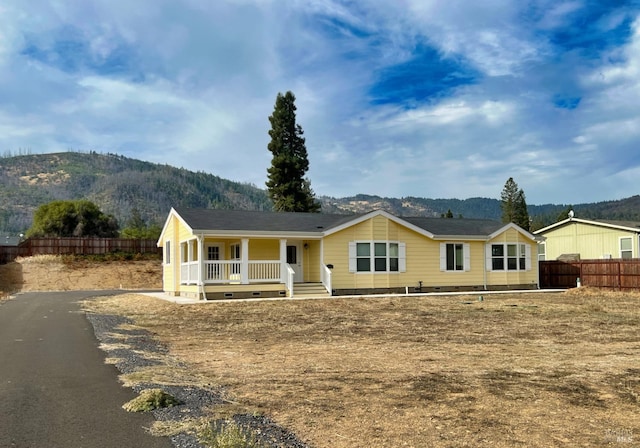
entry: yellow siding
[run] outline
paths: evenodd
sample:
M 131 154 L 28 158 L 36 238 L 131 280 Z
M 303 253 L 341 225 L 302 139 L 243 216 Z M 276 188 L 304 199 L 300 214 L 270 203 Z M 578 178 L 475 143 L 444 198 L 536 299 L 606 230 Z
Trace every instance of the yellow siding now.
M 621 237 L 632 237 L 633 257 L 638 257 L 637 248 L 637 241 L 634 233 L 622 230 L 608 228 L 576 222 L 572 222 L 560 227 L 544 233 L 546 240 L 545 244 L 546 248 L 546 260 L 554 260 L 564 254 L 580 254 L 581 259 L 599 259 L 609 255 L 614 258 L 620 258 L 620 243 L 619 241 Z
M 279 260 L 280 256 L 280 245 L 279 240 L 269 239 L 253 239 L 249 241 L 249 260 Z
M 320 241 L 313 241 L 305 241 L 306 247 L 305 249 L 303 245 L 303 257 L 304 279 L 308 282 L 321 282 L 320 273 Z
M 421 281 L 423 287 L 472 286 L 484 284 L 484 266 L 485 254 L 483 242 L 470 242 L 470 270 L 465 272 L 440 272 L 440 244 L 445 242 L 435 241 L 383 217 L 379 216 L 324 238 L 324 264 L 334 264 L 332 282 L 335 289 L 417 287 Z M 349 273 L 349 241 L 397 241 L 406 245 L 406 272 L 382 273 Z M 465 243 L 464 241 L 446 241 L 448 242 Z
M 161 243 L 163 248 L 163 291 L 178 294 L 181 289 L 180 280 L 180 241 L 189 234 L 183 223 L 177 217 L 173 216 L 168 221 Z M 164 253 L 166 241 L 170 241 L 171 249 L 170 264 L 166 264 L 165 259 L 166 255 Z

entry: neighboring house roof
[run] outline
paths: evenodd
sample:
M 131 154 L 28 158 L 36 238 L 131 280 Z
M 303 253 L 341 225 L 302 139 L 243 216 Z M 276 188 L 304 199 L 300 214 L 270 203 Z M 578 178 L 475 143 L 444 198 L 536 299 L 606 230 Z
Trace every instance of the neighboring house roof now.
M 0 236 L 0 246 L 18 246 L 21 241 L 21 237 L 19 236 Z
M 628 231 L 640 233 L 640 222 L 630 221 L 602 220 L 589 220 L 577 218 L 574 217 L 563 220 L 551 225 L 533 232 L 536 235 L 545 233 L 552 230 L 570 223 L 579 223 L 596 226 Z
M 339 231 L 376 216 L 381 215 L 431 238 L 439 239 L 450 238 L 487 240 L 510 227 L 516 229 L 531 239 L 537 238 L 514 224 L 506 224 L 491 220 L 477 219 L 457 219 L 418 217 L 398 217 L 381 210 L 355 215 L 345 215 L 314 213 L 304 213 L 208 209 L 173 208 L 173 212 L 195 233 L 236 234 L 251 234 L 255 235 L 292 233 L 320 237 Z

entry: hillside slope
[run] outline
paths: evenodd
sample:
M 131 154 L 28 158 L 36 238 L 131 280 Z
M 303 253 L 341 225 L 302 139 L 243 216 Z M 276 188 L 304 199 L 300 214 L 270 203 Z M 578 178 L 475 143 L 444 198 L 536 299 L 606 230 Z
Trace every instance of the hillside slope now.
M 67 152 L 66 153 L 30 155 L 0 158 L 0 231 L 11 232 L 23 231 L 30 226 L 34 210 L 40 205 L 54 200 L 87 199 L 93 201 L 105 212 L 115 216 L 121 226 L 125 225 L 135 207 L 143 218 L 149 223 L 162 224 L 172 206 L 211 208 L 233 208 L 255 210 L 270 209 L 271 205 L 265 191 L 251 185 L 226 180 L 214 175 L 201 172 L 194 172 L 165 165 L 161 165 L 109 154 Z
M 256 210 L 271 210 L 271 205 L 266 191 L 254 185 L 230 181 L 211 174 L 142 161 L 112 154 L 65 152 L 65 153 L 26 155 L 0 157 L 0 234 L 17 234 L 29 228 L 35 208 L 53 200 L 88 199 L 94 202 L 105 212 L 114 215 L 122 228 L 126 225 L 133 209 L 137 209 L 146 223 L 162 225 L 171 207 L 217 208 Z M 450 210 L 455 217 L 501 219 L 500 200 L 487 198 L 453 199 L 430 199 L 413 197 L 390 198 L 362 194 L 351 197 L 337 198 L 318 196 L 324 213 L 358 213 L 378 209 L 386 210 L 399 216 L 440 216 Z M 640 196 L 634 196 L 627 199 L 572 206 L 578 217 L 640 221 Z M 553 223 L 569 206 L 565 204 L 530 205 L 528 210 L 536 228 Z

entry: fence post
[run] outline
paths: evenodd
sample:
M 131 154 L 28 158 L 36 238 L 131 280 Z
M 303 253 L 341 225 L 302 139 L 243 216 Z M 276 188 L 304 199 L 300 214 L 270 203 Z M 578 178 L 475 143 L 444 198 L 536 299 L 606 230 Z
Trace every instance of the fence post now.
M 621 290 L 622 290 L 621 271 L 621 266 L 620 262 L 617 262 L 617 269 L 618 289 Z

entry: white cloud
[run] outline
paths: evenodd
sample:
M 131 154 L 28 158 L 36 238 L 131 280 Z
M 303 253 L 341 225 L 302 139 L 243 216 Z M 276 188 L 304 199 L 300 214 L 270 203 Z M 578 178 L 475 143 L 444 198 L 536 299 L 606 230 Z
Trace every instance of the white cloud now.
M 575 15 L 591 7 L 588 3 L 545 0 L 524 4 L 507 0 L 480 2 L 406 0 L 400 3 L 370 0 L 354 3 L 329 0 L 282 2 L 270 0 L 190 0 L 62 2 L 5 0 L 0 8 L 0 145 L 7 149 L 26 147 L 41 151 L 97 149 L 213 173 L 230 179 L 264 185 L 270 155 L 267 150 L 269 121 L 277 93 L 291 90 L 297 95 L 298 121 L 304 129 L 311 166 L 309 173 L 316 194 L 340 196 L 362 193 L 396 196 L 464 197 L 497 196 L 510 175 L 525 189 L 529 203 L 605 200 L 624 191 L 635 193 L 631 173 L 640 162 L 635 157 L 640 125 L 640 35 L 636 21 L 630 41 L 610 48 L 598 58 L 583 60 L 579 53 L 558 49 L 543 33 L 570 26 Z M 479 74 L 470 83 L 408 100 L 372 105 L 371 89 L 387 70 L 411 60 L 428 45 L 461 70 Z M 598 19 L 598 29 L 616 30 L 632 12 L 614 10 Z M 429 72 L 406 77 L 400 72 L 398 93 L 428 80 Z M 52 53 L 58 65 L 23 53 L 27 45 Z M 77 39 L 85 53 L 64 53 L 62 37 Z M 554 103 L 556 97 L 580 100 L 575 109 L 559 108 Z

